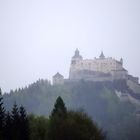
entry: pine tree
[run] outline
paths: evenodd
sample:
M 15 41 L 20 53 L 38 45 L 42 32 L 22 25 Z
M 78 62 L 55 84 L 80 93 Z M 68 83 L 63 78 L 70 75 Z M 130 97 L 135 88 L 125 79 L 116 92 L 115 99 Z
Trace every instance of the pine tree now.
M 57 140 L 61 139 L 61 136 L 59 135 L 59 131 L 57 131 L 61 129 L 61 125 L 63 122 L 67 117 L 67 110 L 63 101 L 61 97 L 58 97 L 56 100 L 53 111 L 52 112 L 50 118 L 49 124 L 48 135 L 48 139 L 51 140 Z
M 16 103 L 13 105 L 12 114 L 12 123 L 13 129 L 12 127 L 12 132 L 13 136 L 12 134 L 14 140 L 19 140 L 20 134 L 20 129 L 19 131 L 20 126 L 19 128 L 20 123 L 19 116 L 19 110 Z
M 19 121 L 19 110 L 16 103 L 13 105 L 12 114 L 13 123 L 15 120 L 15 122 Z
M 20 140 L 28 140 L 29 138 L 29 125 L 27 115 L 24 107 L 22 105 L 19 110 L 20 114 Z
M 1 90 L 0 88 L 0 140 L 2 140 L 4 135 L 4 124 L 5 122 L 4 123 L 5 115 L 5 110 L 3 106 L 3 100 Z
M 105 136 L 101 129 L 100 130 L 92 120 L 86 113 L 82 112 L 67 111 L 67 110 L 63 101 L 61 98 L 62 97 L 58 97 L 54 106 L 54 108 L 50 117 L 49 125 L 48 127 L 48 131 L 47 135 L 49 140 L 105 140 Z
M 12 137 L 12 119 L 9 112 L 7 112 L 5 119 L 5 140 L 13 140 Z
M 66 116 L 67 110 L 67 108 L 66 108 L 64 103 L 61 97 L 59 96 L 56 100 L 56 102 L 54 106 L 54 108 L 52 112 L 50 117 L 59 116 L 57 117 L 62 117 L 62 118 Z

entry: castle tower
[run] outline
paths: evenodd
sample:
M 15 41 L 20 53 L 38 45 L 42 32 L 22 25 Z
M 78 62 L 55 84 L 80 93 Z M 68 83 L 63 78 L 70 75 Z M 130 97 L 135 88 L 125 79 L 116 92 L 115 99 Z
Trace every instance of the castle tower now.
M 53 77 L 53 85 L 63 85 L 64 83 L 64 79 L 63 75 L 61 75 L 58 71 Z
M 69 73 L 69 77 L 70 79 L 74 77 L 73 73 L 76 69 L 78 63 L 80 63 L 83 59 L 83 58 L 80 54 L 79 50 L 77 49 L 76 48 L 75 53 L 71 60 L 71 64 Z
M 77 64 L 75 63 L 83 59 L 81 55 L 80 54 L 79 50 L 77 48 L 74 55 L 72 58 L 71 62 L 72 66 L 73 64 Z
M 123 59 L 121 57 L 120 61 L 123 66 Z
M 105 57 L 103 51 L 102 51 L 99 57 L 100 59 L 104 59 Z

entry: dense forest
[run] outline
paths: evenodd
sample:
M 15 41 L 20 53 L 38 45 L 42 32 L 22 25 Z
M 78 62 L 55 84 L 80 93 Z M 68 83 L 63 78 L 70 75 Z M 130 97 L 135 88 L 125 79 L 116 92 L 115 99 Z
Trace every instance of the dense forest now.
M 67 110 L 78 110 L 86 112 L 98 125 L 101 128 L 106 132 L 107 138 L 109 140 L 139 140 L 140 136 L 139 129 L 140 131 L 140 119 L 135 113 L 136 109 L 135 105 L 132 104 L 128 101 L 121 101 L 115 93 L 115 90 L 125 92 L 130 92 L 132 95 L 132 91 L 126 85 L 125 81 L 103 82 L 86 82 L 82 80 L 78 82 L 72 83 L 68 83 L 63 85 L 53 86 L 46 80 L 39 80 L 32 84 L 27 87 L 13 91 L 10 91 L 10 93 L 5 93 L 3 96 L 4 106 L 6 110 L 11 111 L 11 107 L 15 101 L 19 107 L 22 105 L 25 107 L 28 114 L 35 114 L 31 117 L 38 115 L 45 116 L 49 117 L 53 108 L 53 106 L 57 98 L 57 97 L 61 96 L 66 104 Z
M 54 108 L 48 118 L 47 117 L 30 115 L 27 116 L 25 108 L 22 105 L 20 108 L 15 104 L 17 103 L 14 104 L 11 112 L 7 112 L 3 106 L 3 99 L 4 98 L 0 97 L 0 140 L 78 140 L 76 139 L 85 140 L 105 140 L 106 136 L 104 132 L 100 129 L 97 126 L 87 114 L 83 112 L 73 111 L 68 111 L 61 97 L 58 97 L 54 106 Z

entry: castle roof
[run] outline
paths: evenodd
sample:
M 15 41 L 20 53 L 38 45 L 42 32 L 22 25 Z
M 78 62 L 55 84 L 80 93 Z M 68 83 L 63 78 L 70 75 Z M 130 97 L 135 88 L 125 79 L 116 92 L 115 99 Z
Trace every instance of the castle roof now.
M 103 53 L 102 51 L 99 57 L 101 58 L 99 59 L 104 59 L 105 57 Z
M 53 77 L 54 78 L 63 78 L 63 74 L 62 76 L 58 71 Z
M 81 57 L 80 53 L 78 49 L 76 49 L 75 54 L 73 57 L 74 58 L 82 58 L 82 55 Z

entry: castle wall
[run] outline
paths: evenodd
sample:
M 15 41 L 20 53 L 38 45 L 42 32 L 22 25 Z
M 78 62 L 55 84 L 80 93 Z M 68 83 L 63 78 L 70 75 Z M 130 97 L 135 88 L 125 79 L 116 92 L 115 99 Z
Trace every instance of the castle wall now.
M 116 70 L 118 71 L 114 70 L 116 71 L 111 71 L 111 75 L 113 76 L 113 79 L 127 79 L 128 72 L 124 70 Z
M 64 79 L 60 78 L 54 78 L 53 81 L 53 85 L 63 85 L 64 83 Z
M 75 80 L 81 80 L 82 79 L 90 81 L 112 81 L 113 79 L 112 75 L 108 73 L 104 73 L 95 71 L 83 70 L 79 70 L 81 71 L 75 71 L 71 73 L 70 78 L 70 79 Z
M 72 62 L 70 69 L 70 73 L 69 77 L 70 79 L 75 78 L 77 78 L 78 71 L 85 71 L 85 70 L 89 71 L 93 71 L 105 73 L 110 73 L 112 74 L 114 78 L 119 76 L 119 78 L 125 77 L 126 73 L 126 72 L 123 71 L 122 63 L 121 62 L 111 58 L 99 59 L 101 58 L 96 58 L 94 59 L 84 59 L 86 60 L 81 59 L 75 62 L 74 65 Z M 113 71 L 115 72 L 112 72 Z M 90 76 L 91 78 L 91 75 Z
M 134 81 L 133 82 L 138 84 L 139 82 L 139 78 L 138 77 L 134 77 L 131 75 L 129 75 L 127 76 L 128 80 Z
M 75 62 L 77 63 L 73 65 L 71 65 L 71 71 L 84 70 L 98 71 L 102 72 L 107 73 L 113 70 L 122 70 L 122 64 L 115 60 L 116 59 L 109 58 L 105 58 L 107 59 L 97 59 L 91 60 L 93 59 L 87 59 Z
M 140 94 L 140 85 L 139 84 L 134 82 L 131 80 L 127 80 L 127 84 L 129 87 L 133 92 L 138 93 Z

